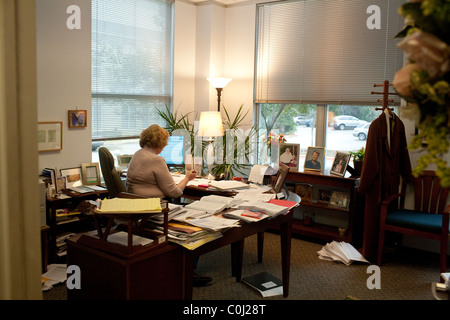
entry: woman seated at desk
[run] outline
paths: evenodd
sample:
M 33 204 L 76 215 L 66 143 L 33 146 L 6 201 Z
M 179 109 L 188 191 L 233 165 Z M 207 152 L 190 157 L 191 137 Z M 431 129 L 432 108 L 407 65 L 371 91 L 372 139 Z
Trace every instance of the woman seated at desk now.
M 177 198 L 181 196 L 188 182 L 196 178 L 196 172 L 193 170 L 187 172 L 185 178 L 177 184 L 175 182 L 170 172 L 164 159 L 159 155 L 167 144 L 169 136 L 168 132 L 157 124 L 155 124 L 142 131 L 139 142 L 141 147 L 133 156 L 129 164 L 127 175 L 127 187 L 129 192 L 148 197 L 168 198 Z
M 158 125 L 154 124 L 143 130 L 140 136 L 140 142 L 141 149 L 134 154 L 129 164 L 127 175 L 127 188 L 129 192 L 148 197 L 164 198 L 166 197 L 173 198 L 177 198 L 181 196 L 188 182 L 196 178 L 196 174 L 195 169 L 187 172 L 185 178 L 177 184 L 175 182 L 170 172 L 164 159 L 159 155 L 168 142 L 169 134 L 167 131 Z M 212 278 L 194 274 L 194 286 L 200 286 L 204 285 L 212 280 Z

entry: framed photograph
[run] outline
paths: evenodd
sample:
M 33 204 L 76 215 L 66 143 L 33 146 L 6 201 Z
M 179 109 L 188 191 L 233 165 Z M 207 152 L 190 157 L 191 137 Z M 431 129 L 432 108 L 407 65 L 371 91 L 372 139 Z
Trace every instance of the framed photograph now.
M 319 196 L 318 202 L 321 203 L 329 204 L 331 197 L 331 190 L 319 189 L 318 192 L 318 198 Z
M 346 169 L 350 159 L 351 155 L 350 153 L 337 151 L 330 172 L 331 175 L 341 176 L 342 177 L 345 175 Z
M 53 151 L 57 151 L 62 150 L 62 122 L 38 122 L 38 151 L 40 152 Z
M 313 186 L 310 184 L 296 184 L 295 193 L 299 195 L 301 199 L 301 201 L 308 202 L 312 202 L 313 194 Z
M 325 154 L 325 148 L 321 147 L 308 147 L 307 152 L 305 159 L 304 168 L 305 171 L 323 171 L 324 162 Z
M 280 165 L 280 166 L 276 176 L 276 179 L 273 188 L 276 194 L 277 193 L 281 192 L 281 190 L 285 182 L 286 178 L 287 175 L 289 171 L 289 167 L 285 165 L 281 164 Z
M 281 143 L 279 149 L 279 161 L 287 166 L 288 166 L 290 171 L 298 171 L 299 167 L 299 160 L 300 146 L 299 144 L 295 144 Z
M 68 118 L 69 128 L 87 127 L 87 110 L 68 110 Z
M 347 210 L 348 210 L 349 207 L 350 197 L 349 193 L 333 191 L 331 194 L 331 196 L 329 205 L 335 207 L 341 208 Z
M 72 168 L 60 169 L 61 177 L 64 177 L 66 182 L 66 188 L 68 189 L 72 187 L 76 187 L 81 186 L 83 185 L 82 180 L 82 175 L 81 168 L 79 167 L 74 167 L 76 168 Z
M 100 174 L 99 163 L 82 163 L 82 180 L 84 185 L 100 185 L 101 183 Z

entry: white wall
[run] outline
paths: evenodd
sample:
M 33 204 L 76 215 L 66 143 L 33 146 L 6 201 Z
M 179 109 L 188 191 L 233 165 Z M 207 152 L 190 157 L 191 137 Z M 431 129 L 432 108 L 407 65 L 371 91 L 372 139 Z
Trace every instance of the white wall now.
M 62 151 L 44 152 L 39 153 L 39 172 L 46 167 L 68 168 L 78 166 L 82 163 L 91 161 L 91 41 L 91 0 L 38 0 L 36 6 L 37 55 L 38 117 L 38 121 L 63 121 L 63 147 Z M 68 112 L 72 109 L 88 110 L 87 116 L 88 126 L 84 128 L 68 129 Z M 81 30 L 71 30 L 66 27 L 66 20 L 72 16 L 65 11 L 71 5 L 78 5 L 81 10 Z

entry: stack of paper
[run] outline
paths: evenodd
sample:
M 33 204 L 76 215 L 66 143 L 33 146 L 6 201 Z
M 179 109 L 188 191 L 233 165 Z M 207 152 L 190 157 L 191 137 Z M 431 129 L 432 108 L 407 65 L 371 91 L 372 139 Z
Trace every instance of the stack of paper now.
M 227 208 L 241 204 L 242 200 L 229 197 L 220 196 L 216 195 L 203 196 L 200 200 L 191 203 L 185 206 L 185 208 L 197 210 L 202 211 L 206 211 L 207 213 L 214 214 L 222 211 Z
M 237 219 L 242 220 L 246 222 L 257 222 L 267 218 L 270 217 L 270 216 L 262 212 L 256 211 L 252 211 L 256 213 L 260 213 L 260 214 L 253 216 L 250 215 L 246 213 L 252 210 L 246 209 L 236 209 L 238 210 L 234 210 L 228 211 L 222 214 L 224 217 L 233 219 Z
M 248 202 L 244 202 L 238 206 L 238 209 L 247 209 L 259 211 L 263 212 L 268 215 L 272 217 L 278 216 L 280 214 L 286 214 L 289 210 L 289 208 L 284 206 L 277 205 L 272 203 L 266 203 L 258 201 L 246 201 Z
M 119 213 L 117 214 L 126 213 L 144 213 L 159 212 L 162 210 L 159 198 L 142 198 L 137 199 L 125 198 L 114 198 L 112 199 L 105 199 L 101 201 L 101 207 L 96 210 L 96 212 L 101 213 Z
M 344 242 L 338 242 L 334 241 L 327 244 L 319 251 L 318 250 L 319 259 L 331 261 L 336 261 L 341 262 L 347 265 L 347 266 L 351 264 L 355 261 L 369 263 L 351 244 Z
M 184 223 L 178 223 L 170 222 L 168 228 L 168 237 L 170 242 L 176 243 L 190 250 L 192 250 L 202 245 L 218 238 L 222 237 L 222 233 L 220 231 L 212 232 L 199 227 L 198 227 Z M 159 227 L 156 229 L 162 231 L 162 227 Z
M 249 188 L 249 185 L 240 181 L 232 180 L 222 180 L 218 181 L 213 181 L 209 182 L 209 186 L 216 188 L 220 190 L 225 190 L 229 191 L 238 189 L 244 189 Z

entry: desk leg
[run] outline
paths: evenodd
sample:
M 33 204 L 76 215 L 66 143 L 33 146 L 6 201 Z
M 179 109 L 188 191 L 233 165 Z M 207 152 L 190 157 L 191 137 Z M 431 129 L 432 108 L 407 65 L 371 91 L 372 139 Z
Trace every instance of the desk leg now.
M 292 219 L 288 222 L 282 223 L 280 226 L 280 233 L 282 260 L 282 271 L 283 291 L 283 295 L 285 298 L 288 297 L 289 291 L 290 266 L 291 245 L 292 225 Z
M 244 244 L 244 239 L 238 241 L 231 244 L 232 266 L 232 276 L 236 277 L 236 281 L 239 282 L 241 281 L 242 271 L 243 254 Z
M 263 254 L 264 240 L 264 232 L 260 232 L 257 234 L 257 238 L 258 254 L 258 263 L 261 263 L 263 258 Z
M 191 252 L 184 252 L 184 257 L 183 261 L 184 265 L 184 280 L 184 300 L 192 300 L 193 286 L 194 263 L 194 259 L 190 253 Z

